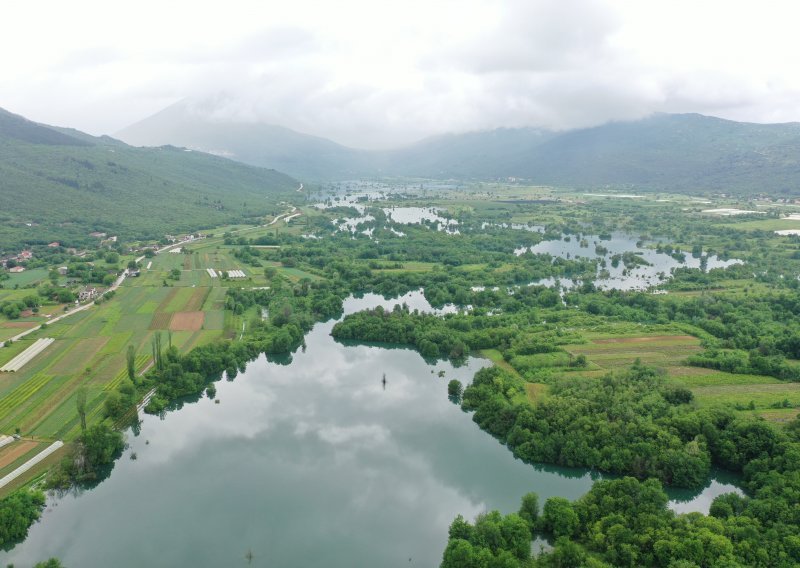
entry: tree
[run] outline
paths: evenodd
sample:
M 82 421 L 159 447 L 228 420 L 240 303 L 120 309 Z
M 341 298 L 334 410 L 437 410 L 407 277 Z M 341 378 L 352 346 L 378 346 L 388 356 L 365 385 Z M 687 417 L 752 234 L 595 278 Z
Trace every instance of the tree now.
M 517 514 L 513 513 L 504 517 L 500 526 L 502 535 L 505 545 L 505 549 L 513 553 L 516 558 L 521 560 L 530 557 L 531 551 L 531 535 L 529 526 L 526 521 Z
M 152 342 L 154 364 L 157 370 L 162 370 L 163 367 L 161 353 L 162 353 L 161 342 L 162 337 L 160 330 L 154 334 Z
M 549 555 L 550 565 L 560 568 L 579 568 L 585 565 L 586 553 L 580 545 L 571 541 L 565 537 L 561 537 L 556 540 L 554 551 Z
M 58 558 L 51 558 L 46 561 L 40 562 L 35 565 L 34 568 L 64 568 L 64 566 Z
M 579 519 L 570 501 L 562 497 L 552 497 L 546 501 L 543 510 L 543 521 L 544 529 L 556 537 L 571 536 L 579 526 Z
M 135 383 L 136 379 L 135 372 L 135 361 L 136 357 L 135 348 L 132 344 L 128 346 L 126 355 L 127 369 L 128 376 L 131 381 Z
M 45 495 L 40 491 L 19 490 L 0 500 L 0 545 L 6 545 L 25 537 L 31 524 L 38 519 L 45 504 Z
M 85 459 L 85 463 L 90 471 L 98 466 L 105 465 L 112 463 L 116 455 L 124 449 L 124 442 L 122 434 L 106 425 L 101 423 L 91 427 L 84 432 L 79 439 L 82 452 Z
M 519 516 L 526 521 L 532 533 L 535 529 L 539 514 L 539 501 L 538 494 L 534 492 L 530 492 L 523 496 L 521 506 L 519 512 Z
M 87 426 L 86 425 L 86 416 L 87 394 L 87 389 L 85 386 L 81 386 L 76 393 L 76 400 L 77 410 L 80 418 L 82 431 L 85 431 Z
M 461 382 L 453 378 L 448 384 L 448 396 L 455 399 L 460 399 L 462 395 L 463 391 L 463 387 Z

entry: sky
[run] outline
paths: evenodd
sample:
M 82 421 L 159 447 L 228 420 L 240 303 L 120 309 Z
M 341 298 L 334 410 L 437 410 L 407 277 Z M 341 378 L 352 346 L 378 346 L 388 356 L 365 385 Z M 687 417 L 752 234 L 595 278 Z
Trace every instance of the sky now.
M 429 135 L 504 127 L 575 128 L 643 117 L 655 112 L 693 112 L 750 122 L 800 122 L 800 4 L 794 1 L 680 0 L 412 0 L 262 1 L 147 0 L 125 3 L 92 0 L 16 1 L 3 2 L 3 32 L 0 36 L 0 107 L 40 122 L 77 128 L 95 135 L 112 134 L 183 99 L 201 102 L 212 120 L 279 124 L 355 147 L 383 148 L 407 144 Z

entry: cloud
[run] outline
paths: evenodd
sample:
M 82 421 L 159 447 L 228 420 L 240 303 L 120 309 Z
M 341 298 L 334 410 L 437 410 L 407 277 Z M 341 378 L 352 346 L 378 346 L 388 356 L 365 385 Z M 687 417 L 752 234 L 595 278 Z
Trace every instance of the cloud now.
M 609 5 L 601 2 L 580 0 L 563 0 L 559 2 L 533 2 L 516 0 L 504 4 L 505 9 L 495 20 L 484 27 L 478 35 L 468 38 L 432 57 L 442 65 L 450 64 L 461 70 L 478 73 L 509 72 L 550 72 L 580 68 L 606 57 L 610 47 L 606 41 L 618 28 L 621 22 Z
M 100 0 L 83 0 L 67 8 L 54 2 L 48 20 L 37 17 L 40 9 L 23 3 L 10 5 L 8 19 L 19 23 L 0 37 L 0 104 L 35 120 L 73 126 L 98 134 L 114 132 L 181 99 L 207 100 L 204 107 L 212 119 L 276 123 L 355 146 L 382 147 L 403 144 L 435 133 L 504 127 L 531 126 L 559 129 L 589 126 L 612 120 L 636 118 L 655 112 L 700 112 L 751 121 L 800 120 L 800 77 L 794 71 L 800 63 L 800 39 L 792 28 L 800 9 L 789 1 L 767 0 L 765 6 L 709 0 L 700 4 L 683 0 L 508 0 L 446 0 L 434 3 L 412 0 L 391 6 L 358 0 L 330 4 L 301 0 L 290 4 L 245 0 L 226 10 L 211 2 L 180 0 L 165 5 L 146 0 L 123 14 L 112 14 Z

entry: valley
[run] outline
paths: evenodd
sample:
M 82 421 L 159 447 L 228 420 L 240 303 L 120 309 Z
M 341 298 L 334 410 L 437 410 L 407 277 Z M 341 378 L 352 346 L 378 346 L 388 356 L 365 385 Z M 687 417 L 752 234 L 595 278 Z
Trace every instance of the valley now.
M 76 396 L 84 391 L 87 424 L 123 428 L 129 444 L 116 465 L 82 487 L 75 507 L 54 496 L 28 541 L 11 549 L 8 560 L 32 562 L 43 548 L 75 565 L 98 551 L 52 538 L 62 523 L 93 515 L 91 502 L 137 495 L 129 481 L 143 467 L 158 476 L 157 464 L 201 470 L 211 455 L 227 455 L 231 446 L 259 452 L 247 439 L 272 448 L 304 447 L 312 434 L 321 456 L 344 466 L 340 474 L 363 488 L 369 482 L 349 472 L 379 449 L 399 442 L 408 459 L 433 466 L 443 448 L 479 444 L 497 476 L 519 478 L 499 496 L 487 479 L 474 489 L 470 464 L 457 465 L 477 449 L 449 452 L 448 467 L 461 472 L 429 474 L 441 495 L 462 495 L 440 511 L 438 524 L 422 528 L 429 545 L 408 554 L 432 563 L 445 546 L 448 522 L 457 514 L 472 516 L 489 507 L 511 514 L 527 489 L 548 497 L 580 498 L 600 475 L 609 481 L 624 475 L 658 478 L 668 486 L 675 510 L 708 513 L 717 494 L 753 495 L 752 479 L 738 460 L 669 424 L 719 415 L 736 424 L 760 424 L 782 441 L 794 435 L 800 404 L 800 367 L 793 337 L 800 332 L 794 309 L 783 310 L 797 293 L 800 256 L 796 238 L 753 226 L 750 216 L 714 217 L 702 212 L 711 206 L 684 196 L 658 193 L 638 199 L 508 183 L 450 184 L 425 180 L 367 181 L 311 186 L 254 223 L 218 226 L 153 255 L 122 251 L 116 266 L 139 260 L 136 269 L 108 299 L 0 349 L 2 365 L 42 337 L 56 340 L 16 373 L 1 374 L 0 427 L 22 438 L 0 449 L 4 475 L 56 440 L 79 441 L 84 436 Z M 513 436 L 491 416 L 501 408 L 511 419 L 526 408 L 546 419 L 551 410 L 575 403 L 586 405 L 586 415 L 560 427 L 561 450 L 540 442 L 532 455 L 521 430 Z M 648 408 L 609 440 L 589 439 L 573 427 L 597 419 L 594 387 L 607 381 L 624 391 L 631 408 Z M 399 418 L 385 425 L 375 415 L 329 414 L 352 398 L 370 407 L 386 395 L 398 414 L 412 396 L 421 427 L 436 415 L 446 422 L 411 433 Z M 73 450 L 69 444 L 0 491 L 42 485 L 46 473 Z M 48 278 L 49 270 L 29 271 L 27 280 L 6 280 L 0 302 L 34 293 Z M 718 198 L 712 206 L 757 207 L 790 226 L 791 205 Z M 246 540 L 230 538 L 218 561 L 244 547 L 280 563 L 294 547 L 261 549 Z M 37 314 L 0 321 L 9 338 L 22 324 L 37 325 L 62 307 L 43 302 Z M 422 437 L 429 428 L 458 429 L 457 438 L 441 439 L 432 454 L 404 440 Z M 297 411 L 270 420 L 255 400 L 273 400 Z M 202 451 L 183 433 L 189 428 L 218 443 Z M 447 382 L 456 379 L 466 387 L 463 400 L 447 400 Z M 129 407 L 148 395 L 145 411 L 162 418 L 136 417 Z M 356 543 L 346 539 L 336 563 L 345 566 Z M 391 564 L 388 544 L 375 547 L 375 562 Z M 484 390 L 487 371 L 507 391 Z M 204 487 L 198 477 L 197 492 L 225 495 L 219 488 Z M 147 559 L 133 548 L 127 554 L 135 566 Z M 133 352 L 134 381 L 126 367 L 129 345 Z M 374 523 L 365 511 L 352 526 Z M 278 494 L 262 491 L 264 509 Z M 354 443 L 361 435 L 366 445 L 353 457 Z M 309 406 L 308 393 L 320 391 L 321 400 Z M 284 454 L 296 469 L 298 455 Z M 289 480 L 275 480 L 279 494 Z M 320 401 L 335 398 L 330 412 Z M 268 476 L 271 461 L 258 466 Z M 292 387 L 292 376 L 307 377 Z

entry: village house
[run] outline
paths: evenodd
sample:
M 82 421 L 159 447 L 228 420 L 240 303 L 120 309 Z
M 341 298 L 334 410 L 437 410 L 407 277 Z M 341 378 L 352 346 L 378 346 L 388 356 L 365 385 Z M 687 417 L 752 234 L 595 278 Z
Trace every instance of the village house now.
M 60 276 L 66 276 L 68 272 L 68 267 L 64 266 L 62 266 L 57 269 Z
M 25 271 L 25 267 L 19 266 L 15 266 L 9 269 L 10 274 L 11 273 L 20 273 L 24 271 Z
M 33 257 L 33 253 L 32 252 L 28 250 L 24 250 L 17 255 L 17 260 L 23 261 L 25 260 L 29 260 Z
M 60 243 L 58 242 L 52 242 L 47 245 L 47 246 L 51 248 L 56 248 L 60 246 Z
M 78 300 L 81 302 L 85 302 L 93 299 L 98 296 L 98 290 L 93 287 L 87 287 L 80 291 L 78 295 Z

